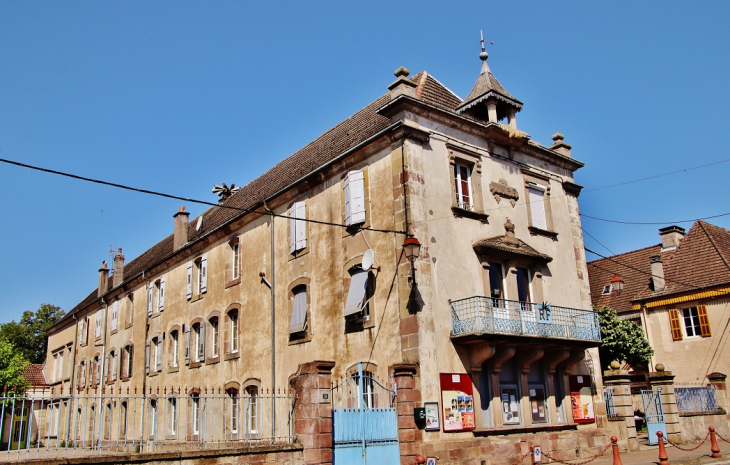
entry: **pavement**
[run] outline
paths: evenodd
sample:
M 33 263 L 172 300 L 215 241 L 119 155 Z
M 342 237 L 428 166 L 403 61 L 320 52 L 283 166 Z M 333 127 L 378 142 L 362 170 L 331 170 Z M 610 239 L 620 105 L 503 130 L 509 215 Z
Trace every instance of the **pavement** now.
M 721 465 L 726 464 L 730 465 L 730 445 L 726 444 L 720 444 L 720 454 L 724 456 L 721 458 L 711 458 L 710 441 L 708 440 L 696 450 L 692 451 L 684 451 L 668 444 L 665 447 L 670 465 Z M 659 456 L 658 446 L 652 446 L 642 445 L 640 451 L 626 452 L 621 452 L 620 455 L 621 462 L 625 465 L 650 465 L 659 463 Z M 606 454 L 595 460 L 589 463 L 592 465 L 613 465 L 613 457 L 610 447 Z M 697 446 L 699 443 L 692 444 L 681 444 L 680 447 L 687 449 Z M 575 464 L 579 463 L 579 460 L 570 461 Z M 723 451 L 723 445 L 727 446 Z

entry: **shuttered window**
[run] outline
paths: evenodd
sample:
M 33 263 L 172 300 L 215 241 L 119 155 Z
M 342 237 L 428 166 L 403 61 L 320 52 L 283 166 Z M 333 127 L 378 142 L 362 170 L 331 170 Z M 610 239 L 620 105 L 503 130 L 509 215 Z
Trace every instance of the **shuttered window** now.
M 118 325 L 119 302 L 115 301 L 112 306 L 112 313 L 111 330 L 116 332 Z
M 349 226 L 365 222 L 365 206 L 364 183 L 364 175 L 362 170 L 349 171 L 345 178 L 344 183 L 345 207 L 345 224 Z
M 190 327 L 188 326 L 183 325 L 183 327 L 185 338 L 185 364 L 189 366 L 190 360 Z
M 158 282 L 158 312 L 163 312 L 164 310 L 165 288 L 165 277 L 162 277 Z
M 156 344 L 156 348 L 155 353 L 156 351 L 155 364 L 155 371 L 160 372 L 161 372 L 162 368 L 162 359 L 163 345 L 163 341 L 161 337 L 157 339 Z
M 305 201 L 300 201 L 293 204 L 289 212 L 290 234 L 290 253 L 294 253 L 305 248 L 306 248 L 307 237 L 306 232 L 306 222 L 302 220 L 307 218 L 306 217 Z
M 148 294 L 147 309 L 147 313 L 148 317 L 152 316 L 153 303 L 154 289 L 154 284 L 150 283 L 148 287 Z
M 100 308 L 96 313 L 96 317 L 95 336 L 97 338 L 101 336 L 102 312 Z
M 294 298 L 292 314 L 290 324 L 289 333 L 292 334 L 305 331 L 307 326 L 307 290 L 306 286 L 302 285 L 297 287 L 293 290 Z
M 701 336 L 701 326 L 700 322 L 699 313 L 697 307 L 692 307 L 690 308 L 682 309 L 682 320 L 684 324 L 684 332 L 687 337 L 692 337 Z
M 194 263 L 190 262 L 187 265 L 187 298 L 188 300 L 192 298 L 192 286 L 193 268 L 193 264 Z
M 150 368 L 150 349 L 151 345 L 149 339 L 145 344 L 145 370 L 146 374 L 149 374 Z
M 208 292 L 207 291 L 207 253 L 202 256 L 200 264 L 200 269 L 199 290 L 201 294 Z
M 669 312 L 670 324 L 672 335 L 672 339 L 675 341 L 683 339 L 683 335 L 679 319 L 679 311 L 676 309 L 670 309 Z
M 344 316 L 352 315 L 362 311 L 364 307 L 368 282 L 368 272 L 363 270 L 357 270 L 351 273 L 351 280 L 344 311 Z
M 532 226 L 540 229 L 547 230 L 547 225 L 545 209 L 544 197 L 546 189 L 546 186 L 530 182 L 528 189 L 528 200 L 530 205 L 530 209 Z
M 710 337 L 711 333 L 708 312 L 707 314 L 707 309 L 705 305 L 698 305 L 698 313 L 700 325 L 701 333 L 701 337 Z
M 199 324 L 199 334 L 198 345 L 197 360 L 200 362 L 204 362 L 205 358 L 205 340 L 206 326 L 204 321 Z

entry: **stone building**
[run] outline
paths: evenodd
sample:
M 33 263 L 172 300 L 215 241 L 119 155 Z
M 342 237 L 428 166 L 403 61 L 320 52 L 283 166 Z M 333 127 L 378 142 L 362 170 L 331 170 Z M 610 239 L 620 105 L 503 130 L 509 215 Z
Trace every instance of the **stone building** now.
M 688 232 L 676 225 L 659 229 L 661 243 L 637 250 L 590 262 L 588 266 L 590 277 L 592 302 L 595 307 L 607 306 L 615 310 L 621 318 L 630 320 L 641 326 L 654 352 L 650 367 L 635 367 L 634 386 L 643 388 L 642 375 L 659 362 L 675 373 L 677 383 L 683 384 L 702 385 L 708 383 L 708 375 L 718 372 L 727 374 L 730 370 L 730 361 L 726 347 L 726 329 L 730 316 L 727 311 L 730 292 L 730 231 L 703 221 L 696 221 Z
M 441 463 L 460 463 L 469 455 L 501 451 L 487 436 L 513 434 L 501 454 L 505 461 L 521 451 L 520 438 L 527 433 L 543 434 L 546 446 L 571 437 L 559 447 L 585 455 L 598 448 L 597 429 L 605 418 L 601 393 L 597 354 L 600 335 L 591 303 L 578 206 L 579 187 L 572 176 L 581 166 L 561 134 L 554 134 L 552 146 L 542 146 L 517 127 L 516 115 L 524 106 L 496 80 L 482 51 L 482 67 L 471 93 L 463 100 L 424 70 L 414 76 L 401 67 L 385 94 L 192 221 L 183 207 L 174 215 L 174 232 L 128 263 L 119 249 L 111 277 L 105 264 L 99 271 L 98 286 L 50 331 L 46 376 L 72 396 L 100 385 L 135 392 L 181 392 L 191 397 L 210 389 L 235 397 L 289 388 L 291 375 L 311 369 L 335 383 L 362 369 L 386 387 L 398 383 L 400 451 L 405 463 L 417 453 L 441 455 Z M 415 425 L 412 408 L 436 402 L 436 429 Z M 332 440 L 327 441 L 328 429 L 322 437 L 304 447 L 324 450 L 311 462 L 331 460 Z M 74 359 L 61 376 L 49 376 L 57 353 Z M 403 245 L 408 236 L 422 244 L 411 263 Z

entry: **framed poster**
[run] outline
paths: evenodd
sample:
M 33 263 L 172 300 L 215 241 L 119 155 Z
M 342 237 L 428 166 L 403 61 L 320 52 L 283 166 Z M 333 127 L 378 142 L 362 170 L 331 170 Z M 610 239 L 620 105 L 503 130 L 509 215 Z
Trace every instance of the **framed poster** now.
M 517 387 L 516 385 L 502 385 L 500 388 L 501 408 L 503 417 L 503 425 L 519 425 L 521 422 L 520 417 L 521 413 L 520 398 Z
M 545 400 L 545 388 L 541 385 L 529 385 L 529 397 L 531 412 L 532 423 L 544 423 L 548 422 L 547 406 Z
M 469 431 L 475 429 L 475 425 L 473 391 L 473 387 L 471 379 L 469 375 L 465 373 L 440 373 L 440 383 L 442 399 L 443 427 L 443 432 Z
M 438 402 L 427 402 L 423 405 L 425 406 L 426 422 L 425 430 L 429 431 L 436 430 L 440 429 L 439 415 L 439 411 Z
M 575 423 L 591 423 L 595 422 L 592 398 L 591 379 L 589 375 L 570 375 L 569 380 L 572 414 Z

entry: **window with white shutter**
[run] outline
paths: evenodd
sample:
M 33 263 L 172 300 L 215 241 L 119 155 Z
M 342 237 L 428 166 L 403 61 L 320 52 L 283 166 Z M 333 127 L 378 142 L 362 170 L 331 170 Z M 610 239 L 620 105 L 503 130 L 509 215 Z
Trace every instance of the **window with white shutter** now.
M 191 299 L 193 294 L 192 290 L 193 276 L 193 264 L 194 263 L 190 262 L 187 265 L 187 300 Z
M 145 370 L 146 374 L 149 374 L 150 368 L 150 353 L 151 345 L 149 340 L 148 339 L 145 343 Z
M 104 372 L 104 378 L 103 378 L 105 383 L 108 382 L 109 378 L 110 358 L 110 354 L 106 354 L 105 356 L 104 367 L 103 366 Z
M 548 229 L 547 224 L 545 206 L 545 200 L 544 198 L 547 187 L 536 183 L 530 182 L 528 186 L 528 201 L 530 206 L 531 220 L 532 226 L 539 229 L 546 230 Z
M 290 323 L 289 332 L 291 334 L 299 333 L 307 330 L 307 289 L 305 285 L 300 285 L 293 289 L 292 291 L 294 298 Z
M 111 327 L 111 331 L 116 331 L 118 326 L 119 301 L 115 301 L 112 305 L 112 316 Z
M 206 326 L 204 322 L 199 323 L 199 330 L 198 353 L 198 362 L 205 362 L 205 342 Z
M 118 365 L 118 355 L 117 351 L 112 351 L 111 354 L 112 361 L 111 372 L 111 378 L 113 382 L 117 379 Z
M 190 360 L 190 327 L 183 324 L 183 328 L 185 337 L 185 364 L 189 366 Z
M 207 292 L 207 253 L 202 256 L 201 260 L 200 271 L 200 284 L 199 286 L 200 294 L 203 294 Z
M 162 371 L 162 359 L 163 345 L 163 341 L 161 337 L 157 339 L 156 344 L 156 354 L 155 367 L 155 371 L 160 372 Z
M 289 212 L 290 234 L 290 253 L 294 254 L 295 253 L 306 248 L 307 240 L 307 222 L 302 220 L 306 219 L 306 206 L 304 200 L 293 204 Z
M 147 309 L 147 313 L 148 317 L 152 316 L 153 307 L 154 287 L 154 283 L 150 283 L 148 287 L 148 294 Z
M 346 176 L 344 182 L 345 210 L 345 225 L 350 226 L 365 222 L 365 202 L 364 179 L 364 175 L 362 170 L 352 170 Z
M 102 311 L 100 308 L 96 313 L 95 337 L 97 338 L 101 337 L 101 333 L 102 327 L 101 329 L 102 319 Z
M 165 286 L 165 277 L 162 277 L 158 282 L 158 312 L 160 312 L 164 311 Z

